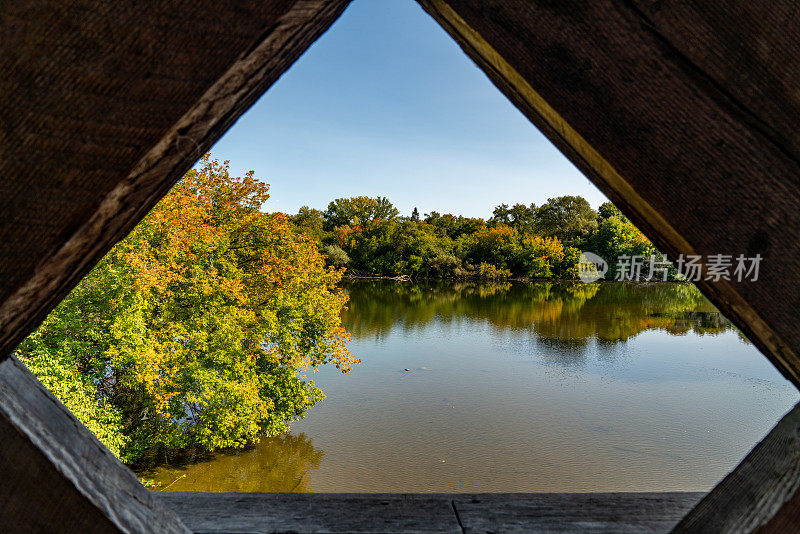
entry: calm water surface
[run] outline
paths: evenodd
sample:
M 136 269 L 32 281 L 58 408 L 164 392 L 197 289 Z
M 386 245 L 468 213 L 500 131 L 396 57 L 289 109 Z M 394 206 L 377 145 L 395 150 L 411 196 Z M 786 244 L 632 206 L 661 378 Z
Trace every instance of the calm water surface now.
M 388 282 L 355 282 L 344 285 L 352 300 L 343 322 L 353 334 L 352 352 L 364 361 L 348 376 L 323 368 L 314 379 L 328 396 L 303 420 L 293 424 L 291 434 L 263 440 L 257 447 L 185 467 L 160 469 L 155 477 L 160 489 L 208 491 L 420 492 L 566 492 L 707 490 L 726 474 L 798 399 L 798 393 L 692 286 L 675 284 L 642 285 L 607 283 L 589 285 L 504 283 L 495 285 L 453 284 L 432 285 Z

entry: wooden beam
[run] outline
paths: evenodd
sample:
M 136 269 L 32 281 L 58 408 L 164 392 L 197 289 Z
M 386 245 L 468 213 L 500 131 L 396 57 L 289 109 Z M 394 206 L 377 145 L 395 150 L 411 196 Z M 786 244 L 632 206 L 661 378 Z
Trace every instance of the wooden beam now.
M 673 532 L 680 533 L 775 532 L 773 533 L 800 532 L 800 445 L 800 403 L 792 409 L 746 457 L 735 470 L 728 475 L 678 524 Z
M 800 7 L 796 2 L 778 1 L 765 2 L 727 1 L 724 6 L 717 2 L 694 0 L 655 2 L 644 0 L 633 0 L 629 3 L 637 10 L 649 28 L 689 64 L 740 106 L 740 116 L 754 129 L 758 130 L 796 159 L 800 159 L 800 135 L 796 127 L 800 120 L 796 81 L 800 75 L 800 41 L 797 37 L 798 24 L 796 18 L 800 13 Z
M 0 269 L 0 361 L 8 355 L 119 239 L 123 238 L 187 170 L 341 14 L 350 0 L 281 0 L 266 3 L 254 0 L 229 3 L 208 1 L 176 2 L 145 1 L 116 6 L 88 0 L 67 3 L 51 0 L 36 3 L 14 0 L 3 8 L 0 27 L 4 40 L 0 50 L 0 71 L 5 73 L 0 84 L 0 176 L 0 241 L 4 248 Z
M 701 497 L 701 493 L 505 494 L 269 494 L 235 493 L 160 492 L 155 494 L 163 504 L 172 508 L 194 532 L 208 533 L 246 532 L 250 534 L 266 534 L 274 532 L 380 533 L 403 532 L 436 533 L 489 532 L 610 532 L 667 533 Z
M 800 209 L 800 141 L 793 118 L 800 116 L 800 71 L 798 67 L 800 20 L 795 2 L 752 3 L 741 0 L 723 4 L 667 2 L 625 2 L 599 1 L 529 2 L 521 0 L 418 0 L 424 9 L 430 13 L 513 103 L 669 256 L 727 254 L 763 257 L 758 281 L 700 281 L 699 287 L 795 385 L 800 385 L 800 323 L 795 319 L 800 300 L 798 288 Z M 737 22 L 739 14 L 747 12 L 746 21 L 765 20 L 753 25 Z M 790 56 L 787 70 L 772 59 Z M 781 32 L 776 33 L 768 21 L 779 21 Z
M 136 476 L 122 464 L 15 358 L 11 357 L 0 363 L 0 478 L 2 485 L 0 492 L 0 532 L 67 532 L 95 533 L 142 532 L 185 533 L 189 532 L 175 513 L 160 504 L 153 494 L 142 486 Z

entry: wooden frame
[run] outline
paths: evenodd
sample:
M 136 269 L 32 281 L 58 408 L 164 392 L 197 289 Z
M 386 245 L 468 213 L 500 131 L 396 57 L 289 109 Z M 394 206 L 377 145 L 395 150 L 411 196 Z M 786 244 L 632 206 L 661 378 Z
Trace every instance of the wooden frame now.
M 110 248 L 131 229 L 189 167 L 343 12 L 348 0 L 300 0 L 217 2 L 144 1 L 115 9 L 94 0 L 29 2 L 11 0 L 0 17 L 0 68 L 6 75 L 0 84 L 5 106 L 0 112 L 0 238 L 6 249 L 0 265 L 0 476 L 9 481 L 0 492 L 0 529 L 57 530 L 71 520 L 97 531 L 142 531 L 148 523 L 164 530 L 186 531 L 178 519 L 159 507 L 82 427 L 7 356 Z M 795 385 L 800 385 L 800 324 L 793 315 L 800 304 L 798 265 L 800 258 L 800 138 L 795 131 L 800 119 L 800 20 L 795 2 L 621 1 L 419 0 L 420 5 L 437 20 L 508 98 L 668 255 L 760 254 L 763 259 L 759 282 L 703 281 L 698 286 Z M 799 426 L 793 411 L 678 527 L 682 530 L 747 530 L 800 527 L 797 446 L 783 446 Z M 58 502 L 45 504 L 41 487 L 59 488 Z M 767 477 L 752 465 L 763 466 L 767 456 L 775 471 Z M 103 476 L 91 476 L 84 465 L 89 460 Z M 768 491 L 779 480 L 782 491 Z

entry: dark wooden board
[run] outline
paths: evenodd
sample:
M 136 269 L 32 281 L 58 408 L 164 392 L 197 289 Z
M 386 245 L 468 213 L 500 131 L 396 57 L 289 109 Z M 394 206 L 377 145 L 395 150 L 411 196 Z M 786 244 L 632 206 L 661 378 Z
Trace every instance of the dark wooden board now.
M 792 1 L 755 2 L 751 0 L 727 0 L 724 4 L 702 0 L 689 0 L 662 2 L 647 0 L 631 0 L 631 4 L 638 10 L 650 28 L 699 72 L 707 77 L 738 104 L 745 118 L 753 128 L 760 130 L 777 144 L 793 154 L 795 159 L 800 159 L 800 133 L 797 127 L 800 122 L 800 97 L 796 83 L 800 75 L 800 37 L 797 33 L 800 14 L 800 3 Z
M 667 532 L 699 501 L 703 493 L 612 493 L 578 494 L 543 494 L 535 495 L 517 494 L 501 495 L 453 496 L 454 503 L 465 532 L 483 533 L 488 532 L 574 532 L 657 533 Z
M 450 498 L 440 496 L 389 494 L 380 495 L 364 494 L 291 494 L 160 492 L 154 493 L 164 505 L 171 507 L 195 533 L 216 533 L 229 532 L 256 534 L 279 532 L 351 533 L 394 532 L 438 533 L 461 533 Z
M 35 378 L 15 357 L 0 362 L 0 532 L 63 532 L 98 533 L 135 532 L 184 533 L 188 532 L 175 513 L 160 504 L 157 498 L 142 486 L 136 476 L 124 466 L 57 400 Z
M 157 496 L 166 505 L 172 508 L 194 532 L 211 534 L 223 532 L 257 534 L 277 532 L 371 533 L 384 532 L 459 533 L 512 532 L 668 532 L 687 511 L 702 497 L 701 493 L 513 494 L 255 494 L 179 492 L 158 492 Z

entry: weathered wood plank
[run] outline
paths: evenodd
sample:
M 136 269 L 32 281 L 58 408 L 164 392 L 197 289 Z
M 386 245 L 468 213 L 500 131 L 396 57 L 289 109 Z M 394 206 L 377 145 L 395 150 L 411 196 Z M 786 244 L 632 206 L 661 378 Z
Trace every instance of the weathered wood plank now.
M 362 532 L 424 532 L 428 533 L 471 532 L 666 532 L 703 496 L 699 493 L 548 494 L 262 494 L 159 492 L 157 496 L 166 505 L 172 507 L 192 530 L 198 533 L 245 532 L 255 534 L 274 532 Z
M 0 493 L 0 532 L 82 532 L 93 533 L 142 532 L 185 533 L 189 532 L 174 512 L 161 505 L 156 497 L 140 484 L 136 476 L 124 466 L 57 400 L 46 390 L 15 357 L 0 362 L 0 479 L 2 486 Z
M 658 30 L 644 12 L 628 2 L 567 0 L 560 2 L 530 2 L 519 0 L 418 0 L 421 5 L 457 40 L 464 50 L 525 115 L 662 249 L 674 258 L 681 254 L 762 256 L 759 282 L 701 281 L 698 286 L 762 350 L 787 378 L 800 386 L 800 323 L 794 318 L 800 301 L 796 258 L 800 258 L 800 241 L 795 238 L 800 224 L 800 159 L 800 141 L 793 121 L 789 131 L 776 112 L 792 118 L 800 112 L 800 70 L 780 68 L 780 80 L 775 82 L 777 66 L 766 67 L 773 57 L 797 54 L 800 16 L 781 20 L 781 34 L 762 40 L 763 25 L 732 24 L 739 14 L 724 3 L 705 3 L 703 24 L 685 16 L 661 17 Z M 782 0 L 774 10 L 769 3 L 749 3 L 748 19 L 796 11 L 796 4 Z M 744 78 L 772 102 L 758 106 L 761 96 L 733 86 Z M 645 2 L 652 12 L 669 11 L 675 2 Z M 705 35 L 709 32 L 725 40 L 723 47 Z M 758 52 L 763 45 L 770 49 L 769 55 Z M 680 51 L 701 50 L 688 56 Z M 711 69 L 711 61 L 725 64 Z
M 164 505 L 171 507 L 195 533 L 245 532 L 249 534 L 265 534 L 277 532 L 371 533 L 376 532 L 462 533 L 449 497 L 433 495 L 373 494 L 279 494 L 171 492 L 154 493 Z
M 30 2 L 14 0 L 5 3 L 0 18 L 0 72 L 0 94 L 4 103 L 0 110 L 0 243 L 4 246 L 0 269 L 0 360 L 4 359 L 118 240 L 123 238 L 185 172 L 292 63 L 336 20 L 350 0 L 242 0 L 234 2 L 144 0 L 110 8 L 108 4 L 91 0 Z
M 725 477 L 675 528 L 676 533 L 700 532 L 707 533 L 740 532 L 800 532 L 800 435 L 800 403 L 793 408 L 745 458 L 735 470 Z
M 455 496 L 454 503 L 465 532 L 483 533 L 488 532 L 520 533 L 533 532 L 577 532 L 658 533 L 669 532 L 685 513 L 697 503 L 703 493 L 607 493 L 585 494 L 549 494 L 529 495 L 521 494 L 499 495 Z
M 754 2 L 747 0 L 728 0 L 724 3 L 695 0 L 656 2 L 649 0 L 630 0 L 651 28 L 701 72 L 708 77 L 734 100 L 750 120 L 752 127 L 760 130 L 800 160 L 800 134 L 796 126 L 800 123 L 800 96 L 795 82 L 800 78 L 800 39 L 797 34 L 797 19 L 800 15 L 800 4 L 793 0 L 772 0 L 768 2 Z

